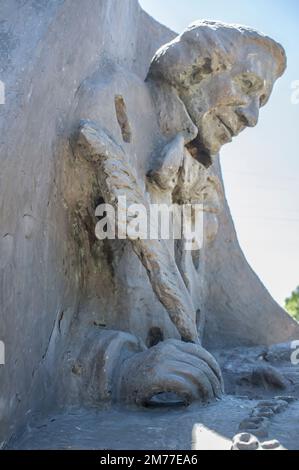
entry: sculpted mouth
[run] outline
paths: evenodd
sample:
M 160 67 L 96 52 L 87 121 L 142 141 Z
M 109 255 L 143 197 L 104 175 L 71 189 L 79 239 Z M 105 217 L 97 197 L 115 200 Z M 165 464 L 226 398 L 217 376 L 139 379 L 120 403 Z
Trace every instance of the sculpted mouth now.
M 218 119 L 222 125 L 229 133 L 231 138 L 235 136 L 236 135 L 232 128 L 225 122 L 224 121 L 220 116 L 217 116 Z

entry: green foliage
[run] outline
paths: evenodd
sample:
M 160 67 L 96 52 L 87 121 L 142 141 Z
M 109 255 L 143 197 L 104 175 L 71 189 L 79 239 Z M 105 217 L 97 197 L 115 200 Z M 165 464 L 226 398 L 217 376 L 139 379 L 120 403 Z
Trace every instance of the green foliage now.
M 299 285 L 296 290 L 292 292 L 291 296 L 285 300 L 285 308 L 291 316 L 295 318 L 298 322 L 299 320 Z

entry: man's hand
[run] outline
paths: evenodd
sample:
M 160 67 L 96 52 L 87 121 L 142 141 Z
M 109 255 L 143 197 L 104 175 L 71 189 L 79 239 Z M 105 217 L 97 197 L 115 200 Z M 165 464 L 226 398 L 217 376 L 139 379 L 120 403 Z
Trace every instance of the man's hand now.
M 153 397 L 161 393 L 168 392 L 174 393 L 181 398 L 184 403 L 188 404 L 196 400 L 207 401 L 220 396 L 223 392 L 223 382 L 220 369 L 216 361 L 211 354 L 198 344 L 188 343 L 173 339 L 168 339 L 145 351 L 136 354 L 125 361 L 120 372 L 119 392 L 121 400 L 142 405 L 147 405 Z
M 177 136 L 169 143 L 165 146 L 162 152 L 160 166 L 154 170 L 150 171 L 147 176 L 149 181 L 153 182 L 158 185 L 159 189 L 165 190 L 172 191 L 177 183 L 180 168 L 183 164 L 184 148 L 184 138 L 182 134 L 177 134 Z

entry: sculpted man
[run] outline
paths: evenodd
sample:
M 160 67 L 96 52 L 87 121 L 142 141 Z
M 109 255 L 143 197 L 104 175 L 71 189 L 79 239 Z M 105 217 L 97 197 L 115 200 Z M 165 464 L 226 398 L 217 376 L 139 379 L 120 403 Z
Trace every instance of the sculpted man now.
M 153 59 L 145 82 L 137 92 L 146 95 L 147 115 L 153 117 L 152 122 L 147 122 L 148 141 L 152 147 L 149 157 L 140 165 L 134 165 L 136 158 L 130 146 L 134 139 L 138 140 L 127 121 L 125 105 L 114 90 L 115 104 L 121 107 L 118 119 L 122 132 L 123 143 L 109 133 L 109 123 L 98 120 L 96 106 L 85 105 L 76 142 L 76 151 L 80 157 L 88 160 L 97 174 L 100 192 L 105 202 L 117 208 L 118 196 L 126 196 L 128 204 L 143 204 L 148 208 L 151 203 L 179 204 L 178 205 L 202 203 L 205 214 L 204 242 L 210 243 L 218 229 L 217 215 L 221 209 L 223 197 L 220 183 L 213 169 L 213 161 L 223 145 L 228 143 L 244 129 L 257 124 L 260 107 L 268 101 L 275 81 L 283 74 L 286 66 L 286 58 L 283 48 L 270 38 L 248 28 L 208 21 L 200 21 L 193 24 L 179 36 L 158 50 Z M 130 331 L 103 330 L 98 333 L 93 359 L 97 364 L 97 375 L 86 369 L 85 381 L 93 381 L 91 389 L 102 399 L 123 400 L 146 405 L 155 397 L 172 392 L 187 404 L 196 399 L 207 400 L 221 395 L 223 388 L 221 372 L 216 360 L 201 345 L 204 323 L 198 286 L 199 280 L 200 249 L 186 251 L 186 241 L 183 235 L 181 240 L 130 239 L 131 247 L 145 270 L 158 303 L 168 314 L 170 321 L 156 331 L 153 341 L 146 344 L 134 328 L 133 316 Z M 147 315 L 142 310 L 137 313 L 146 322 Z M 81 355 L 78 360 L 83 362 L 87 359 Z M 151 313 L 154 324 L 156 312 Z

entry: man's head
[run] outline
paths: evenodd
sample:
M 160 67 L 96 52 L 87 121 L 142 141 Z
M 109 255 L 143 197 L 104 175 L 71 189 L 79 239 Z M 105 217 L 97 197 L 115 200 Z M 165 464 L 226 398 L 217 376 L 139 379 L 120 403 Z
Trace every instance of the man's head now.
M 174 40 L 158 50 L 153 59 L 150 68 L 148 78 L 157 81 L 166 83 L 174 89 L 183 103 L 191 119 L 198 129 L 198 143 L 203 151 L 210 155 L 215 155 L 225 143 L 229 142 L 245 128 L 255 126 L 258 120 L 259 108 L 265 104 L 269 98 L 276 79 L 282 75 L 286 67 L 286 58 L 284 50 L 280 45 L 270 38 L 248 28 L 235 25 L 228 25 L 218 22 L 200 21 L 193 24 L 184 32 Z

